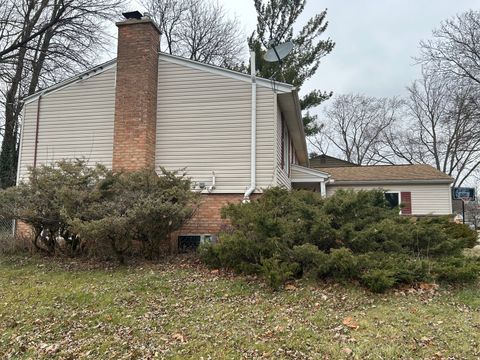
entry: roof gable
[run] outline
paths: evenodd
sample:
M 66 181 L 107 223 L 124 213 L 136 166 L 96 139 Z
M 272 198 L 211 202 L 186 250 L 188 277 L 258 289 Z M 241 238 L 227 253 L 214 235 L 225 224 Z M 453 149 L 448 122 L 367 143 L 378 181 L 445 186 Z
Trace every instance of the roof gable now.
M 217 66 L 196 61 L 173 55 L 164 53 L 159 53 L 159 60 L 161 60 L 199 70 L 204 71 L 238 80 L 249 83 L 251 83 L 252 79 L 250 75 L 236 71 Z M 258 76 L 255 78 L 258 86 L 273 89 L 273 86 L 278 93 L 288 93 L 295 89 L 292 85 L 263 78 Z
M 215 74 L 250 83 L 252 80 L 250 75 L 217 66 L 212 65 L 164 53 L 159 53 L 159 60 L 163 60 L 172 63 L 198 70 L 205 71 Z M 33 101 L 41 95 L 44 95 L 61 89 L 77 82 L 96 75 L 112 67 L 116 66 L 116 59 L 113 59 L 93 67 L 81 73 L 44 89 L 40 90 L 33 94 L 24 98 L 24 102 L 28 103 Z M 295 89 L 293 86 L 289 84 L 278 82 L 259 77 L 256 77 L 256 82 L 258 86 L 272 89 L 275 88 L 275 91 L 279 93 L 288 93 Z

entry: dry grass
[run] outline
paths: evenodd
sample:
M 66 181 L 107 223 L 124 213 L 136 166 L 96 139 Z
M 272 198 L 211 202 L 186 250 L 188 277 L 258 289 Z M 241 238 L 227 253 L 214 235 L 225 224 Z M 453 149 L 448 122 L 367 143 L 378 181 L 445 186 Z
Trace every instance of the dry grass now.
M 207 270 L 190 259 L 184 258 L 162 264 L 139 264 L 122 268 L 115 266 L 5 256 L 0 258 L 0 354 L 7 358 L 109 359 L 136 359 L 161 358 L 184 359 L 236 359 L 240 358 L 333 359 L 345 358 L 372 359 L 422 358 L 439 359 L 471 359 L 480 357 L 480 291 L 478 286 L 458 289 L 422 290 L 405 289 L 378 296 L 359 288 L 338 285 L 297 283 L 280 292 L 271 292 L 260 281 Z

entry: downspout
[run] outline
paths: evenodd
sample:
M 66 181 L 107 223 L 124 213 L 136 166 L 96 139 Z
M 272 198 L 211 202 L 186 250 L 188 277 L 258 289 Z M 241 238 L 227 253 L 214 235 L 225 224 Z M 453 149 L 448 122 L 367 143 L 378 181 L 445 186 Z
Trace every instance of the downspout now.
M 250 176 L 250 186 L 247 190 L 244 195 L 244 202 L 248 202 L 250 199 L 250 195 L 255 191 L 256 185 L 256 111 L 256 75 L 255 52 L 251 50 L 250 55 L 251 79 L 251 145 Z
M 23 138 L 24 132 L 25 116 L 26 112 L 25 107 L 26 109 L 26 105 L 24 102 L 22 113 L 23 111 L 22 122 L 20 132 L 20 137 L 18 153 L 17 169 L 16 180 L 16 185 L 19 185 L 20 181 L 20 176 L 21 162 L 22 156 Z
M 35 139 L 34 148 L 34 150 L 33 169 L 36 169 L 37 162 L 38 144 L 39 131 L 40 117 L 40 110 L 41 100 L 43 93 L 41 93 L 38 98 L 37 108 L 36 121 Z

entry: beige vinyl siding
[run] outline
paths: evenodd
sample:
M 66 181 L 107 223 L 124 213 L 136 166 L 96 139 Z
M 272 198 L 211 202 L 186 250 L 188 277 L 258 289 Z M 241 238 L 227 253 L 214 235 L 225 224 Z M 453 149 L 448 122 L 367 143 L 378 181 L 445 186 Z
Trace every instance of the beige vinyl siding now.
M 292 168 L 291 173 L 291 178 L 295 179 L 296 178 L 305 178 L 309 176 L 305 174 L 305 173 L 298 170 L 294 168 Z
M 412 212 L 413 215 L 446 215 L 452 213 L 451 195 L 450 184 L 423 184 L 421 185 L 386 185 L 364 186 L 337 186 L 327 185 L 327 196 L 332 195 L 337 189 L 354 189 L 358 190 L 362 189 L 367 190 L 377 189 L 379 188 L 390 191 L 411 192 Z
M 213 170 L 216 176 L 216 193 L 243 193 L 250 185 L 251 104 L 251 83 L 201 70 L 179 65 L 160 58 L 157 105 L 157 128 L 156 165 L 171 170 L 186 169 L 187 175 L 194 181 L 210 183 Z M 274 126 L 274 95 L 273 90 L 257 86 L 257 174 L 256 183 L 257 189 L 266 188 L 273 183 Z
M 284 165 L 284 168 L 282 168 L 282 117 L 280 107 L 277 107 L 276 115 L 276 177 L 276 185 L 279 186 L 286 187 L 287 189 L 291 189 L 291 181 L 288 175 L 287 170 L 287 164 Z M 289 142 L 288 131 L 285 139 L 286 144 Z
M 43 96 L 40 103 L 40 108 L 37 165 L 50 163 L 66 158 L 84 157 L 92 164 L 98 162 L 110 167 L 112 163 L 114 117 L 115 97 L 115 67 L 108 69 L 101 73 L 72 84 Z M 27 173 L 27 167 L 33 164 L 38 100 L 25 104 L 25 114 L 21 144 L 21 156 L 19 166 L 19 178 L 24 179 Z

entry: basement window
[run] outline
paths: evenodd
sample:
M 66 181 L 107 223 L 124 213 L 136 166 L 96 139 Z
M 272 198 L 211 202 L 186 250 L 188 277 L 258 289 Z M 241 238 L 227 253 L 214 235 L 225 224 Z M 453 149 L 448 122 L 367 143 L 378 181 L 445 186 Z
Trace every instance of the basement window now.
M 215 236 L 209 234 L 206 234 L 202 235 L 182 235 L 178 237 L 178 247 L 180 252 L 187 252 L 194 251 L 198 248 L 200 244 L 207 242 L 214 242 L 215 240 Z
M 182 252 L 188 252 L 196 250 L 200 244 L 201 240 L 201 236 L 199 235 L 190 235 L 186 236 L 179 236 L 178 239 L 178 243 L 179 251 Z

